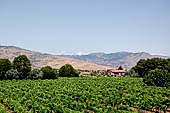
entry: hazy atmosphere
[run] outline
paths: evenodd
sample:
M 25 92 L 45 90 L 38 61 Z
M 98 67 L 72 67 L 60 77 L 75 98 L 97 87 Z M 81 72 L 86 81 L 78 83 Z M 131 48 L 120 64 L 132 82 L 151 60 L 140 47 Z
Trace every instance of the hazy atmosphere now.
M 63 1 L 55 0 L 51 0 L 47 1 L 43 0 L 0 0 L 0 45 L 10 46 L 12 45 L 20 47 L 31 50 L 55 54 L 73 54 L 81 52 L 82 53 L 103 52 L 107 53 L 123 51 L 136 52 L 142 52 L 140 51 L 148 52 L 152 54 L 161 54 L 170 56 L 170 48 L 169 44 L 170 40 L 170 0 L 143 0 L 139 1 L 135 0 L 115 0 L 61 0 Z
M 170 113 L 170 22 L 170 0 L 0 0 L 0 113 Z

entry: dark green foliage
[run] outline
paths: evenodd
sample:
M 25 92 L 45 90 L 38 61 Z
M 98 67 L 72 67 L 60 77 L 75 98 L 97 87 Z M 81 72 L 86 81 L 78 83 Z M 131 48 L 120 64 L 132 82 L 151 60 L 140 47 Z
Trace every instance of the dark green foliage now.
M 6 72 L 11 69 L 11 62 L 7 59 L 0 59 L 0 80 L 4 79 Z
M 155 70 L 148 71 L 150 72 L 146 75 L 145 76 L 143 80 L 145 84 L 146 83 L 148 85 L 158 86 L 163 87 L 169 87 L 170 85 L 170 73 L 166 70 L 159 69 L 155 69 Z
M 144 77 L 147 73 L 148 75 L 148 72 L 157 68 L 159 69 L 163 69 L 168 71 L 169 73 L 170 71 L 170 61 L 166 59 L 158 58 L 154 58 L 150 59 L 146 59 L 148 60 L 141 59 L 133 69 L 138 73 L 140 77 Z
M 6 80 L 19 79 L 18 71 L 14 69 L 10 69 L 12 70 L 8 70 L 5 75 L 5 78 Z
M 128 70 L 130 71 L 125 72 L 125 76 L 136 77 L 140 76 L 134 71 L 136 70 L 133 69 Z
M 154 58 L 150 59 L 144 60 L 140 60 L 137 64 L 133 69 L 138 73 L 140 77 L 144 77 L 143 81 L 148 85 L 151 85 L 163 87 L 168 87 L 170 84 L 170 59 Z
M 43 79 L 56 79 L 58 76 L 57 71 L 49 66 L 44 66 L 46 67 L 41 68 L 41 70 L 43 73 Z
M 13 68 L 17 70 L 19 74 L 19 78 L 21 79 L 25 79 L 29 76 L 31 69 L 31 65 L 30 61 L 27 57 L 26 55 L 21 55 L 17 57 L 16 56 L 13 62 Z
M 142 59 L 137 63 L 138 64 L 134 67 L 132 68 L 136 71 L 134 72 L 137 72 L 139 76 L 143 77 L 144 76 L 146 72 L 143 71 L 145 71 L 144 68 L 145 68 L 144 65 L 146 65 L 146 60 Z
M 102 77 L 107 74 L 103 74 L 103 75 L 98 73 L 95 71 L 93 72 L 92 73 L 91 71 L 90 76 L 95 77 Z
M 119 66 L 118 70 L 123 70 L 123 67 L 121 66 Z
M 41 70 L 37 69 L 33 69 L 30 73 L 30 76 L 29 74 L 28 79 L 37 80 L 37 79 L 41 79 L 43 76 L 43 72 Z
M 170 62 L 170 58 L 166 59 Z
M 97 72 L 91 72 L 90 75 L 93 76 L 97 76 Z
M 78 77 L 79 75 L 78 71 L 73 68 L 72 65 L 68 64 L 67 64 L 63 66 L 59 69 L 59 76 L 62 77 Z

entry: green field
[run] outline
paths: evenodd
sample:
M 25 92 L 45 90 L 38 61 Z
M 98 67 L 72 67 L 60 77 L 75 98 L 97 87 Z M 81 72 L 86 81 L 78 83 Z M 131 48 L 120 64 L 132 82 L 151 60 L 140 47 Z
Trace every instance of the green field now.
M 166 111 L 167 107 L 169 110 L 170 102 L 170 97 L 169 99 L 170 90 L 165 88 L 155 87 L 146 86 L 142 81 L 142 79 L 137 78 L 119 77 L 114 78 L 60 78 L 56 80 L 34 80 L 36 81 L 30 80 L 14 80 L 0 81 L 0 113 L 4 113 L 8 112 L 13 113 L 28 113 L 26 112 L 33 113 L 37 112 L 40 113 L 77 113 L 81 112 L 88 113 L 111 113 L 138 112 L 141 110 L 154 110 L 152 111 L 159 110 Z

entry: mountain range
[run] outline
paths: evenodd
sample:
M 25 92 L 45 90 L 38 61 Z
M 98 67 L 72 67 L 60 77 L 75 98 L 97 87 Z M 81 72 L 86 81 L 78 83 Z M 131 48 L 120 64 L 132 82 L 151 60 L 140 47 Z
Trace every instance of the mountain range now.
M 77 59 L 67 58 L 63 57 L 49 54 L 37 52 L 36 51 L 32 51 L 28 50 L 13 46 L 0 46 L 0 58 L 6 58 L 12 61 L 16 56 L 23 55 L 21 54 L 27 55 L 31 62 L 33 67 L 36 68 L 40 68 L 47 65 L 52 67 L 58 69 L 62 66 L 66 64 L 71 64 L 74 68 L 82 70 L 104 70 L 109 69 L 114 67 L 106 66 L 104 66 L 89 62 L 85 61 L 75 60 Z
M 161 58 L 168 58 L 168 56 L 154 55 L 148 54 L 150 53 L 142 52 L 137 53 L 127 52 L 118 52 L 114 53 L 110 53 L 108 54 L 102 53 L 93 53 L 86 55 L 60 55 L 63 57 L 78 59 L 79 60 L 91 62 L 101 65 L 116 67 L 120 66 L 120 65 L 124 67 L 125 68 L 129 69 L 136 65 L 137 62 L 141 59 L 146 59 L 158 57 Z
M 136 65 L 137 62 L 141 59 L 145 59 L 157 57 L 164 58 L 169 58 L 168 56 L 154 55 L 144 52 L 135 53 L 129 52 L 120 52 L 105 54 L 107 53 L 93 53 L 85 55 L 54 55 L 32 51 L 28 50 L 13 46 L 0 46 L 0 58 L 6 58 L 12 61 L 15 57 L 23 54 L 27 55 L 31 62 L 33 67 L 40 68 L 47 65 L 52 67 L 58 69 L 65 64 L 69 64 L 73 65 L 74 68 L 84 70 L 104 70 L 113 68 L 117 67 L 121 65 L 123 67 L 127 69 L 129 69 Z

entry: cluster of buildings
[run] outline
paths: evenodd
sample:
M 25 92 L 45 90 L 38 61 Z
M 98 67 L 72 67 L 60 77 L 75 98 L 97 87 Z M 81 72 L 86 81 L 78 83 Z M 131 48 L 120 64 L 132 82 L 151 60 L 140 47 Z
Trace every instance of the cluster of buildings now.
M 89 75 L 94 72 L 101 75 L 113 77 L 122 76 L 124 76 L 126 71 L 128 70 L 122 69 L 124 70 L 112 69 L 108 69 L 106 70 L 96 70 L 98 71 L 90 70 L 79 70 L 82 75 Z
M 108 77 L 109 76 L 115 77 L 118 76 L 122 76 L 126 74 L 124 73 L 128 70 L 124 70 L 123 68 L 123 70 L 113 69 L 109 69 L 105 71 L 104 70 L 100 70 L 99 73 L 99 74 L 103 74 L 106 73 Z

